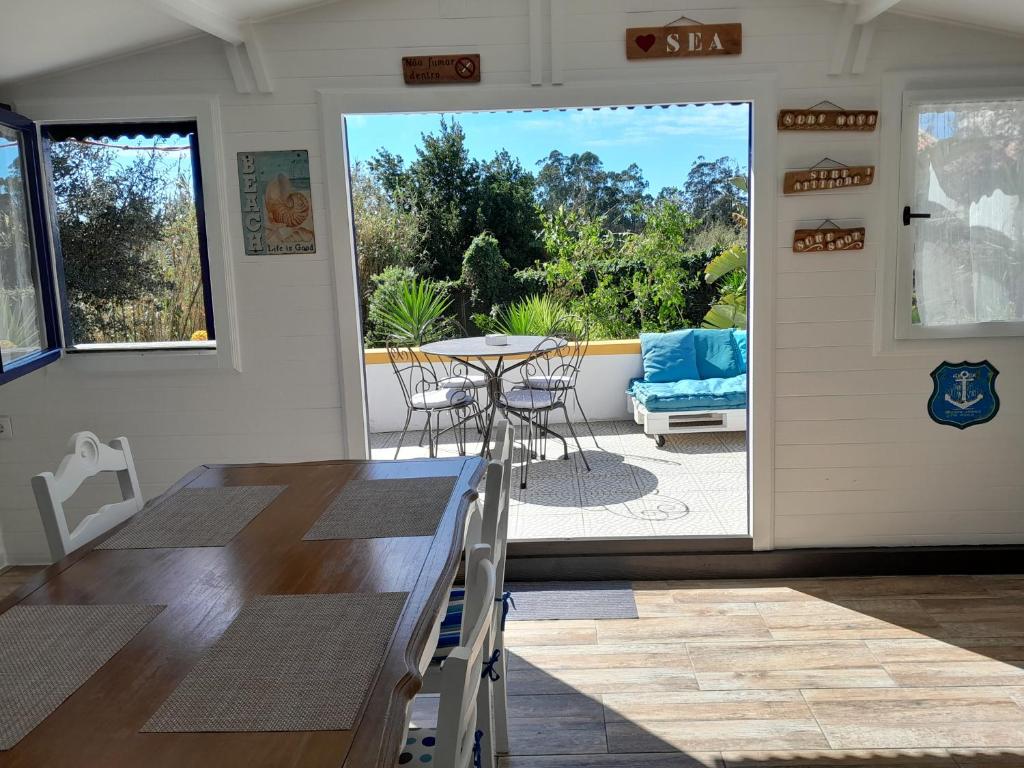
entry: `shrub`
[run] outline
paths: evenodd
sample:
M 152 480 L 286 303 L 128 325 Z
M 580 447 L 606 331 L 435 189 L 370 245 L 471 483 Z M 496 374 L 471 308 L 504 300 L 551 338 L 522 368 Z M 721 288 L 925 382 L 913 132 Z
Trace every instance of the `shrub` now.
M 371 298 L 368 320 L 371 327 L 367 332 L 367 337 L 377 343 L 385 343 L 389 341 L 416 346 L 441 338 L 450 331 L 450 320 L 444 317 L 451 307 L 451 300 L 447 295 L 447 285 L 435 281 L 417 278 L 411 268 L 391 267 L 374 278 L 376 287 Z

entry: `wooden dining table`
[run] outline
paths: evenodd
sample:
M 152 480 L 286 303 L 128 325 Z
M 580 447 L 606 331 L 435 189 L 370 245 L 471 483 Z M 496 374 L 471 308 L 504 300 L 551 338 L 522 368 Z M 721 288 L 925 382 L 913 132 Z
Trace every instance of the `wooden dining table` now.
M 460 562 L 466 514 L 486 465 L 477 457 L 394 461 L 332 461 L 284 464 L 202 465 L 167 490 L 162 499 L 187 486 L 193 488 L 244 485 L 283 485 L 287 488 L 225 547 L 104 550 L 85 547 L 45 570 L 0 603 L 0 614 L 16 605 L 145 603 L 167 607 L 54 711 L 9 751 L 0 751 L 0 766 L 138 768 L 269 767 L 389 768 L 395 764 L 405 734 L 408 707 L 421 683 L 420 667 Z M 141 728 L 230 625 L 247 599 L 260 595 L 330 594 L 346 592 L 409 592 L 382 665 L 351 731 L 198 733 L 140 733 Z M 345 484 L 354 479 L 388 479 L 455 476 L 456 482 L 434 536 L 304 541 L 303 536 Z M 381 498 L 381 514 L 403 514 Z

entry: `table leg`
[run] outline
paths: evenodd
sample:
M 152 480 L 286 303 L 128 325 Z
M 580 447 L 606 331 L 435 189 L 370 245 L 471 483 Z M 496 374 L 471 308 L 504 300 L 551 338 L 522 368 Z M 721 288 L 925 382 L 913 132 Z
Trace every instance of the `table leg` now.
M 502 368 L 500 360 L 494 370 L 487 369 L 487 387 L 489 402 L 489 411 L 483 437 L 483 444 L 481 454 L 482 457 L 487 457 L 490 449 L 490 439 L 497 409 L 498 400 L 502 392 Z

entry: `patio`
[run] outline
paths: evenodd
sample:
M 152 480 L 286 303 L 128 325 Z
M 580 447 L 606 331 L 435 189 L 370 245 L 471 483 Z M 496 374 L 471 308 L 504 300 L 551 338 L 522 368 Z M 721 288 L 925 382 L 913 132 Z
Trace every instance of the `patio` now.
M 520 491 L 518 469 L 514 475 L 510 527 L 511 540 L 696 536 L 745 536 L 748 531 L 746 480 L 746 434 L 742 432 L 705 433 L 673 436 L 660 450 L 631 420 L 594 422 L 599 448 L 580 424 L 580 440 L 592 470 L 588 473 L 573 445 L 567 462 L 560 458 L 560 444 L 551 443 L 547 460 L 534 462 L 530 469 L 528 488 Z M 393 459 L 399 432 L 381 432 L 370 435 L 373 459 Z M 411 429 L 398 458 L 426 457 L 428 449 L 417 447 L 418 431 Z M 443 436 L 439 455 L 457 455 L 454 438 L 450 434 Z M 480 442 L 472 442 L 477 435 L 469 429 L 469 451 L 480 451 Z

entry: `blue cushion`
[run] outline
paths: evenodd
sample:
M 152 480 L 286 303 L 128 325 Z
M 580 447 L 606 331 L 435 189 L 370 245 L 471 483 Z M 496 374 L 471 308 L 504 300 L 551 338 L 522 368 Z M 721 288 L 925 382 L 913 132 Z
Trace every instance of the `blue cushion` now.
M 461 633 L 462 620 L 465 598 L 465 590 L 461 588 L 456 588 L 451 590 L 445 617 L 442 619 L 440 634 L 433 657 L 433 661 L 442 661 L 453 649 L 459 645 Z
M 731 378 L 743 373 L 739 350 L 731 329 L 722 330 L 712 329 L 697 329 L 692 331 L 697 360 L 697 367 L 700 379 Z
M 631 384 L 628 394 L 632 396 L 648 410 L 656 412 L 674 412 L 708 410 L 721 410 L 745 408 L 747 401 L 747 377 L 745 373 L 729 378 L 714 378 L 695 381 L 689 380 L 666 383 L 653 383 L 636 380 Z
M 644 380 L 650 382 L 671 382 L 686 379 L 699 379 L 700 376 L 692 330 L 681 330 L 667 333 L 640 333 L 641 348 L 644 370 Z
M 743 374 L 748 372 L 748 358 L 747 335 L 747 331 L 743 329 L 734 329 L 733 334 L 740 356 L 742 370 Z

